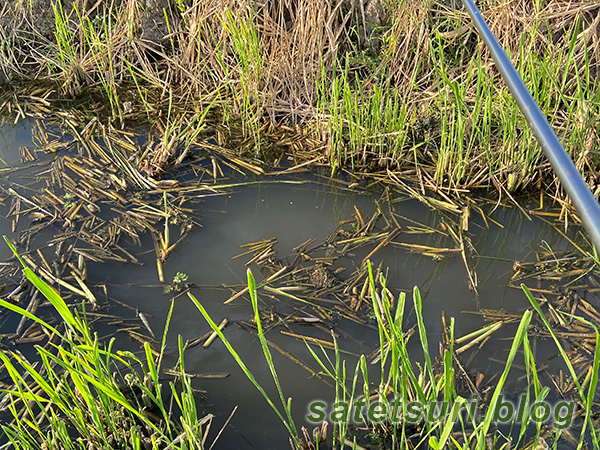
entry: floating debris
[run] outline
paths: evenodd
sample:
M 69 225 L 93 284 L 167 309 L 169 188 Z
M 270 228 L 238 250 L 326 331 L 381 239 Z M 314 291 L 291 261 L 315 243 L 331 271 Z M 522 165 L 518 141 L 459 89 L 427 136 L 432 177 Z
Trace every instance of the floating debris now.
M 213 331 L 208 337 L 206 340 L 203 344 L 203 348 L 208 348 L 211 344 L 217 337 L 218 335 L 216 331 Z M 219 323 L 218 327 L 220 331 L 222 331 L 228 323 L 228 320 L 229 319 L 225 318 Z

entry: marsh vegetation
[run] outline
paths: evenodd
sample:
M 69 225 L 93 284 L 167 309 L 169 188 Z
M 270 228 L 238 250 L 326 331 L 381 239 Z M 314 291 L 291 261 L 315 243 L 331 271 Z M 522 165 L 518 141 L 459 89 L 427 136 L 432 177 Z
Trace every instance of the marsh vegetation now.
M 392 0 L 348 1 L 319 0 L 248 2 L 221 0 L 162 0 L 105 2 L 42 0 L 9 0 L 0 8 L 0 65 L 5 81 L 0 108 L 4 113 L 46 116 L 56 111 L 56 106 L 100 93 L 99 102 L 86 105 L 87 121 L 99 114 L 118 126 L 141 119 L 153 125 L 162 137 L 149 155 L 159 172 L 178 147 L 200 139 L 204 127 L 217 130 L 220 144 L 238 153 L 273 161 L 286 149 L 299 163 L 328 164 L 333 170 L 350 167 L 356 170 L 381 171 L 418 179 L 425 186 L 448 189 L 484 187 L 510 192 L 543 184 L 550 192 L 561 192 L 534 139 L 465 13 L 454 2 Z M 549 1 L 482 3 L 484 15 L 594 192 L 597 188 L 598 95 L 599 44 L 597 23 L 598 7 L 594 2 Z M 24 83 L 38 87 L 22 89 Z
M 395 0 L 268 0 L 261 2 L 225 0 L 73 0 L 6 0 L 0 7 L 0 124 L 26 123 L 33 140 L 0 168 L 1 226 L 13 254 L 0 264 L 3 315 L 0 411 L 6 448 L 56 449 L 87 448 L 197 449 L 218 446 L 235 413 L 215 419 L 192 380 L 223 380 L 230 373 L 186 365 L 199 343 L 204 350 L 221 343 L 282 424 L 293 448 L 486 448 L 598 447 L 599 414 L 597 388 L 600 360 L 599 261 L 570 204 L 467 17 L 456 2 Z M 479 6 L 596 197 L 600 192 L 598 137 L 600 48 L 598 3 L 508 0 Z M 238 277 L 238 283 L 221 283 L 209 266 L 215 262 L 202 246 L 184 266 L 179 258 L 205 221 L 203 209 L 212 197 L 233 198 L 248 186 L 326 186 L 338 197 L 353 203 L 331 230 L 293 244 L 287 256 L 280 255 L 281 237 L 255 232 L 220 264 Z M 336 400 L 352 405 L 390 402 L 393 397 L 409 402 L 458 402 L 477 395 L 481 400 L 481 421 L 393 422 L 318 425 L 313 431 L 305 429 L 281 373 L 282 359 L 320 385 Z M 578 406 L 568 430 L 530 420 L 504 428 L 492 424 L 494 409 L 506 390 L 523 392 L 528 403 L 566 398 Z M 516 260 L 483 251 L 474 237 L 484 232 L 498 248 L 505 243 L 493 238 L 504 226 L 493 212 L 510 204 L 526 221 L 537 220 L 555 240 L 543 238 Z M 451 259 L 478 326 L 457 327 L 463 316 L 427 314 L 427 289 Z M 511 309 L 485 303 L 491 276 L 481 269 L 482 260 L 510 263 L 496 288 L 519 290 L 523 303 Z M 169 299 L 166 317 L 151 317 L 146 304 L 117 301 L 119 283 Z M 426 260 L 429 274 L 420 288 L 393 285 L 399 259 L 412 262 Z M 190 301 L 205 334 L 172 328 L 172 314 L 194 315 L 180 303 Z M 253 337 L 269 377 L 255 375 L 262 370 L 234 341 L 237 332 Z M 411 218 L 399 208 L 408 199 L 435 213 L 434 219 Z M 274 334 L 302 345 L 302 353 L 284 348 Z M 115 283 L 90 275 L 110 266 Z M 147 283 L 131 283 L 133 266 Z M 219 291 L 221 310 L 205 290 Z M 346 326 L 361 336 L 373 335 L 373 342 L 352 337 Z M 370 194 L 366 208 L 355 196 Z M 197 263 L 207 274 L 189 271 Z M 337 176 L 324 182 L 316 173 Z M 499 368 L 481 369 L 480 360 Z

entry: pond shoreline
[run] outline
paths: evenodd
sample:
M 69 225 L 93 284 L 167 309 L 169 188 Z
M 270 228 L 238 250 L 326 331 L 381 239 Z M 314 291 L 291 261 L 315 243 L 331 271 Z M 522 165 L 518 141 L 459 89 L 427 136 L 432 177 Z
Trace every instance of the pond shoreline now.
M 412 170 L 411 176 L 419 183 L 460 195 L 460 190 L 485 187 L 505 194 L 542 188 L 555 197 L 565 198 L 532 134 L 499 77 L 483 44 L 479 41 L 465 13 L 444 2 L 364 1 L 303 0 L 294 5 L 272 0 L 258 4 L 220 0 L 148 0 L 144 2 L 121 0 L 107 4 L 87 1 L 11 0 L 0 11 L 0 35 L 8 45 L 0 48 L 0 65 L 9 90 L 0 93 L 0 113 L 49 115 L 63 99 L 82 104 L 88 121 L 95 115 L 119 128 L 128 122 L 147 123 L 155 129 L 161 143 L 151 150 L 154 160 L 168 160 L 177 145 L 186 146 L 202 138 L 204 129 L 216 129 L 219 133 L 218 144 L 240 155 L 269 162 L 278 160 L 282 146 L 295 156 L 297 165 L 311 162 L 328 166 L 334 171 L 350 168 L 396 174 Z M 514 62 L 595 195 L 600 189 L 597 124 L 599 87 L 595 79 L 600 64 L 593 23 L 598 5 L 590 3 L 574 9 L 562 0 L 545 1 L 530 7 L 515 0 L 506 5 L 481 6 L 501 44 L 512 52 Z
M 413 360 L 435 359 L 437 340 L 454 362 L 451 369 L 443 353 L 431 369 L 414 377 L 434 376 L 428 386 L 439 386 L 438 370 L 445 370 L 446 388 L 463 396 L 478 392 L 483 405 L 495 398 L 491 394 L 506 358 L 505 342 L 514 342 L 518 322 L 528 313 L 527 337 L 534 343 L 536 359 L 521 372 L 519 360 L 504 383 L 507 393 L 523 387 L 522 374 L 531 369 L 552 390 L 550 398 L 579 402 L 581 390 L 593 389 L 594 326 L 600 325 L 597 306 L 598 264 L 588 252 L 584 235 L 573 226 L 564 233 L 560 207 L 549 207 L 547 197 L 533 197 L 506 212 L 513 202 L 467 197 L 456 199 L 420 192 L 418 184 L 381 182 L 377 178 L 349 173 L 343 179 L 317 176 L 294 164 L 273 172 L 214 145 L 191 144 L 185 157 L 157 179 L 136 160 L 151 144 L 155 132 L 120 130 L 97 121 L 76 127 L 77 115 L 69 111 L 58 121 L 28 120 L 18 124 L 25 134 L 31 126 L 29 141 L 11 146 L 10 134 L 2 134 L 14 153 L 1 156 L 8 166 L 0 170 L 0 195 L 5 207 L 2 223 L 28 266 L 60 293 L 71 309 L 88 318 L 90 333 L 98 332 L 101 350 L 116 332 L 113 348 L 143 355 L 143 362 L 125 384 L 116 376 L 119 393 L 138 392 L 127 400 L 151 420 L 136 435 L 150 448 L 161 448 L 177 436 L 153 430 L 161 413 L 160 403 L 144 389 L 161 389 L 151 378 L 151 359 L 165 378 L 184 390 L 161 390 L 166 395 L 197 395 L 200 386 L 213 406 L 197 398 L 198 415 L 221 426 L 234 406 L 241 407 L 232 422 L 235 430 L 245 425 L 244 411 L 267 407 L 260 394 L 251 397 L 233 360 L 224 366 L 221 345 L 187 296 L 190 292 L 214 319 L 215 325 L 263 384 L 271 380 L 257 337 L 261 335 L 249 306 L 248 289 L 240 278 L 249 266 L 255 275 L 258 310 L 285 393 L 294 398 L 293 420 L 298 428 L 304 423 L 303 406 L 311 394 L 332 402 L 334 394 L 326 381 L 333 382 L 307 350 L 305 342 L 332 358 L 335 347 L 350 370 L 360 353 L 372 363 L 361 377 L 364 388 L 383 401 L 387 366 L 377 367 L 391 344 L 378 342 L 377 327 L 405 342 Z M 0 277 L 8 295 L 6 308 L 24 306 L 49 321 L 57 318 L 20 278 L 19 262 L 13 257 L 0 265 Z M 6 346 L 28 352 L 47 343 L 49 329 L 34 323 L 23 326 L 7 321 Z M 275 426 L 274 436 L 285 441 L 287 430 L 272 412 L 268 425 L 257 425 L 240 436 L 224 434 L 222 447 L 251 435 L 264 448 L 280 448 L 265 432 Z M 79 437 L 90 443 L 116 442 L 111 426 L 131 428 L 141 418 L 135 415 L 114 425 L 104 415 L 98 423 L 110 429 L 92 436 L 86 428 L 78 429 Z M 393 442 L 394 434 L 370 424 L 368 436 L 359 429 L 346 430 L 366 446 L 375 438 Z M 553 336 L 561 340 L 573 363 L 573 383 L 561 361 L 551 362 Z M 521 291 L 520 283 L 528 285 L 553 326 L 549 329 Z M 431 354 L 424 351 L 414 328 L 420 317 L 427 329 Z M 398 304 L 406 304 L 401 328 L 391 328 Z M 169 341 L 159 341 L 166 314 L 170 317 Z M 322 438 L 298 434 L 295 438 L 314 444 Z M 551 428 L 543 427 L 539 438 L 554 440 Z M 413 285 L 420 286 L 419 297 L 410 298 Z M 373 262 L 373 290 L 368 273 L 369 261 Z M 180 425 L 176 415 L 169 414 L 175 431 Z M 135 442 L 136 434 L 123 435 L 126 443 Z M 71 326 L 64 319 L 58 322 L 60 331 Z M 64 127 L 86 130 L 73 136 Z M 407 379 L 389 372 L 397 384 Z M 414 315 L 420 301 L 426 309 Z M 343 432 L 331 424 L 338 439 Z M 93 355 L 77 351 L 84 360 Z M 500 271 L 486 271 L 494 263 Z M 530 389 L 538 383 L 527 379 Z M 120 359 L 112 361 L 123 370 Z M 585 401 L 576 411 L 585 411 Z
M 403 448 L 418 445 L 485 448 L 492 435 L 502 449 L 510 446 L 510 432 L 491 425 L 484 413 L 480 427 L 459 430 L 443 424 L 364 423 L 361 427 L 332 423 L 307 431 L 302 410 L 309 394 L 332 400 L 388 402 L 397 393 L 422 403 L 479 395 L 483 405 L 492 405 L 510 390 L 577 403 L 576 427 L 558 432 L 549 423 L 512 436 L 520 449 L 542 448 L 555 441 L 569 449 L 584 442 L 598 449 L 597 373 L 600 362 L 600 264 L 573 209 L 465 13 L 451 0 L 268 0 L 260 2 L 229 0 L 8 0 L 0 6 L 0 137 L 13 154 L 0 154 L 0 223 L 23 260 L 0 248 L 3 324 L 0 411 L 8 416 L 0 444 L 12 439 L 29 448 L 70 448 L 72 438 L 87 448 L 202 449 L 217 432 L 210 425 L 226 427 L 222 447 L 282 448 L 267 432 L 300 450 L 346 445 L 354 437 L 362 448 Z M 595 196 L 600 195 L 600 81 L 599 3 L 590 2 L 509 0 L 481 4 L 482 11 Z M 256 426 L 239 431 L 235 409 L 249 404 Z M 29 137 L 17 147 L 2 133 L 13 122 Z M 233 208 L 245 214 L 232 223 L 216 220 Z M 223 364 L 224 342 L 233 344 L 229 363 Z M 294 396 L 293 415 L 285 396 Z M 574 431 L 585 422 L 588 434 Z

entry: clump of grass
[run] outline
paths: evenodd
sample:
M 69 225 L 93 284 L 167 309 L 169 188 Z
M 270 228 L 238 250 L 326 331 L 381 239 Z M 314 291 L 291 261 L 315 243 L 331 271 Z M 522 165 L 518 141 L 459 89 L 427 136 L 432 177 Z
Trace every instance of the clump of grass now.
M 43 28 L 31 19 L 37 7 L 0 8 L 0 57 L 5 76 L 34 78 L 58 83 L 62 95 L 78 96 L 89 87 L 102 89 L 110 115 L 119 121 L 139 108 L 152 123 L 166 103 L 200 113 L 194 105 L 214 102 L 226 131 L 234 120 L 252 145 L 238 146 L 240 152 L 252 150 L 264 157 L 269 153 L 262 144 L 268 125 L 301 125 L 317 139 L 312 148 L 318 148 L 333 169 L 347 164 L 372 169 L 414 169 L 420 178 L 437 187 L 503 186 L 509 191 L 526 188 L 551 173 L 534 138 L 493 65 L 491 57 L 470 26 L 468 15 L 440 1 L 420 2 L 397 0 L 370 3 L 364 11 L 354 3 L 319 0 L 248 2 L 225 0 L 173 2 L 165 9 L 150 6 L 144 10 L 133 0 L 93 4 L 47 0 L 54 21 Z M 582 172 L 592 182 L 600 159 L 593 149 L 599 135 L 594 119 L 598 116 L 600 45 L 595 36 L 597 5 L 583 0 L 576 6 L 563 0 L 547 0 L 526 4 L 513 0 L 506 3 L 481 5 L 491 26 Z M 157 153 L 168 152 L 179 139 L 190 139 L 190 133 L 181 136 L 171 114 L 163 148 L 154 149 Z M 23 29 L 15 31 L 11 25 L 20 23 Z
M 226 8 L 223 25 L 230 36 L 234 58 L 238 61 L 239 67 L 238 80 L 241 92 L 231 92 L 237 108 L 241 115 L 242 123 L 245 132 L 253 136 L 257 145 L 260 146 L 260 138 L 259 134 L 261 114 L 261 87 L 264 68 L 261 51 L 258 31 L 252 21 L 248 11 L 244 15 L 235 17 L 230 10 Z
M 353 370 L 349 370 L 341 355 L 334 335 L 334 357 L 322 347 L 315 349 L 306 341 L 308 349 L 324 375 L 334 382 L 333 405 L 345 404 L 349 411 L 359 408 L 365 423 L 372 424 L 372 435 L 386 442 L 386 449 L 418 448 L 424 444 L 434 449 L 455 448 L 462 450 L 496 448 L 527 448 L 534 443 L 558 440 L 562 430 L 545 431 L 542 438 L 542 426 L 525 413 L 522 422 L 509 424 L 514 433 L 511 439 L 494 428 L 494 416 L 507 384 L 510 371 L 519 353 L 523 354 L 527 385 L 523 388 L 526 408 L 548 396 L 549 388 L 542 386 L 537 374 L 538 370 L 528 335 L 528 329 L 534 313 L 530 309 L 524 312 L 511 343 L 504 367 L 484 404 L 478 404 L 476 409 L 468 410 L 471 399 L 462 397 L 455 385 L 459 376 L 454 348 L 454 321 L 452 317 L 448 331 L 449 341 L 436 362 L 431 355 L 431 345 L 423 318 L 423 304 L 418 287 L 413 290 L 412 308 L 417 322 L 410 330 L 405 328 L 408 318 L 405 312 L 408 307 L 405 294 L 401 293 L 394 302 L 389 296 L 384 275 L 376 281 L 369 262 L 368 275 L 371 300 L 379 336 L 379 377 L 369 377 L 367 358 L 362 354 Z M 277 414 L 290 434 L 294 448 L 319 448 L 319 433 L 314 442 L 304 433 L 305 441 L 301 441 L 291 414 L 291 399 L 286 400 L 265 338 L 258 308 L 256 286 L 252 273 L 248 269 L 248 285 L 259 338 L 279 396 L 280 407 L 271 399 L 201 304 L 192 294 L 188 294 L 212 328 L 217 333 L 246 375 Z M 587 388 L 577 385 L 581 403 L 585 405 L 584 424 L 579 437 L 579 445 L 584 443 L 587 429 L 596 449 L 597 439 L 591 414 L 597 383 L 597 367 L 600 363 L 600 347 L 597 348 L 592 369 L 594 375 Z M 452 409 L 438 421 L 425 419 L 418 423 L 401 419 L 409 417 L 408 405 L 412 402 L 428 405 L 446 402 Z M 359 435 L 347 419 L 334 422 L 332 448 L 359 448 Z M 399 421 L 384 420 L 380 423 L 368 422 L 366 411 L 376 403 L 386 405 L 385 411 L 392 411 L 394 407 L 392 401 L 400 398 Z M 523 286 L 525 293 L 550 331 L 550 326 L 530 292 Z M 573 379 L 577 378 L 558 339 L 554 336 L 559 352 L 572 372 Z M 416 335 L 420 349 L 418 358 L 409 342 Z M 461 407 L 466 408 L 473 417 L 457 413 Z M 597 342 L 600 337 L 596 330 Z
M 468 401 L 456 392 L 453 341 L 455 320 L 451 321 L 449 333 L 451 337 L 449 347 L 444 350 L 439 364 L 435 364 L 430 355 L 430 348 L 422 312 L 423 306 L 419 290 L 415 287 L 413 294 L 413 306 L 416 318 L 416 332 L 422 352 L 415 365 L 415 353 L 409 353 L 409 341 L 415 329 L 405 330 L 406 295 L 401 292 L 394 306 L 389 296 L 384 276 L 375 281 L 369 262 L 369 281 L 373 309 L 378 327 L 380 344 L 379 351 L 380 378 L 374 388 L 369 382 L 366 359 L 362 356 L 356 367 L 350 390 L 346 386 L 345 372 L 340 371 L 339 356 L 336 351 L 336 364 L 327 368 L 327 361 L 313 353 L 314 357 L 329 376 L 336 380 L 336 386 L 356 405 L 363 405 L 366 412 L 376 402 L 386 405 L 386 411 L 393 411 L 392 400 L 401 399 L 400 417 L 408 417 L 407 405 L 413 402 L 428 405 L 446 401 L 453 409 L 466 405 Z M 442 418 L 446 422 L 426 421 L 422 424 L 413 424 L 408 420 L 384 422 L 381 429 L 374 425 L 374 430 L 391 443 L 391 448 L 411 448 L 426 443 L 433 449 L 443 449 L 449 444 L 461 449 L 485 448 L 496 403 L 501 393 L 518 350 L 527 338 L 527 328 L 531 319 L 531 312 L 526 312 L 519 325 L 502 373 L 488 404 L 487 412 L 479 423 L 467 423 L 464 417 L 451 413 Z M 348 437 L 349 430 L 346 424 L 335 424 L 339 441 L 342 447 L 349 442 Z M 362 375 L 362 396 L 356 396 L 357 378 Z M 460 430 L 460 443 L 452 433 Z M 339 397 L 336 390 L 336 403 Z M 365 413 L 364 420 L 368 421 Z
M 184 374 L 183 343 L 179 340 L 180 370 L 183 376 L 181 389 L 170 383 L 170 395 L 173 400 L 170 407 L 158 375 L 166 344 L 166 338 L 172 306 L 168 316 L 160 352 L 156 359 L 149 344 L 144 344 L 144 358 L 114 349 L 114 339 L 103 345 L 88 327 L 84 311 L 74 313 L 57 293 L 24 264 L 24 274 L 54 307 L 64 325 L 64 332 L 22 308 L 0 299 L 0 306 L 24 316 L 40 324 L 50 338 L 47 346 L 36 346 L 37 361 L 31 362 L 18 352 L 3 350 L 0 355 L 4 368 L 15 386 L 3 389 L 3 400 L 13 419 L 1 428 L 15 448 L 28 449 L 53 448 L 169 448 L 176 449 L 203 448 L 212 416 L 198 417 L 194 395 L 188 378 Z M 16 256 L 15 248 L 7 240 Z

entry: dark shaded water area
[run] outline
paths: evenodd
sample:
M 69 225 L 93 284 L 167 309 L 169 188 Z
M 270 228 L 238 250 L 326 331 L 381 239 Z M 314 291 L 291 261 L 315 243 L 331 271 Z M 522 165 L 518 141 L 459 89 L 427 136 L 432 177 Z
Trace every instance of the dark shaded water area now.
M 238 184 L 212 193 L 188 194 L 194 201 L 186 204 L 196 224 L 170 254 L 162 266 L 168 283 L 179 273 L 186 274 L 191 293 L 197 297 L 218 324 L 225 317 L 229 322 L 223 332 L 273 399 L 277 395 L 257 337 L 242 323 L 251 321 L 252 311 L 246 294 L 224 305 L 246 283 L 246 271 L 249 266 L 259 282 L 270 275 L 267 264 L 246 264 L 254 254 L 231 259 L 247 250 L 246 244 L 276 237 L 270 259 L 290 266 L 298 257 L 296 248 L 312 238 L 315 255 L 300 258 L 297 265 L 313 272 L 325 269 L 327 279 L 301 291 L 306 295 L 353 276 L 366 256 L 385 274 L 392 295 L 407 292 L 407 329 L 415 324 L 411 298 L 413 286 L 419 286 L 423 299 L 425 320 L 432 354 L 436 356 L 443 331 L 441 315 L 456 318 L 455 336 L 461 336 L 485 326 L 482 309 L 519 314 L 530 306 L 516 279 L 515 262 L 532 263 L 552 252 L 554 260 L 579 254 L 573 244 L 585 245 L 579 229 L 571 226 L 562 234 L 554 216 L 534 214 L 541 204 L 539 196 L 519 199 L 524 212 L 503 202 L 484 200 L 472 210 L 467 230 L 463 230 L 461 215 L 437 210 L 400 192 L 348 178 L 330 179 L 314 172 L 258 177 L 226 171 L 226 184 Z M 155 247 L 151 233 L 140 233 L 139 243 L 123 235 L 118 244 L 139 262 L 87 261 L 88 285 L 97 296 L 101 312 L 136 321 L 136 310 L 145 314 L 155 335 L 160 339 L 171 302 L 175 302 L 168 338 L 168 348 L 163 369 L 176 365 L 178 335 L 190 343 L 211 330 L 187 295 L 165 292 L 165 286 L 158 281 Z M 208 441 L 213 438 L 234 408 L 238 408 L 214 448 L 278 449 L 287 447 L 287 432 L 261 396 L 243 374 L 218 338 L 208 348 L 198 345 L 185 351 L 186 370 L 200 374 L 227 373 L 227 378 L 193 379 L 194 387 L 207 393 L 198 395 L 199 408 L 216 415 Z M 0 183 L 3 190 L 0 217 L 0 231 L 11 239 L 28 243 L 28 253 L 40 249 L 47 259 L 57 258 L 52 240 L 68 230 L 59 222 L 47 226 L 24 242 L 20 237 L 32 224 L 23 215 L 15 225 L 14 199 L 7 189 L 12 189 L 26 198 L 30 190 L 41 190 L 38 180 L 50 164 L 71 150 L 37 153 L 29 122 L 23 121 L 13 126 L 4 125 L 0 130 Z M 314 308 L 268 291 L 259 291 L 268 338 L 316 372 L 320 371 L 303 342 L 281 331 L 330 340 L 329 328 L 337 334 L 339 347 L 354 355 L 367 354 L 378 348 L 379 338 L 372 317 L 358 314 L 358 321 L 341 312 L 319 322 L 320 327 L 294 322 L 288 318 L 316 317 Z M 334 389 L 282 354 L 272 351 L 285 396 L 291 398 L 298 425 L 310 425 L 305 419 L 309 402 L 319 398 L 331 404 L 334 400 Z M 388 226 L 399 230 L 387 244 L 372 254 L 383 238 L 356 248 L 329 263 L 330 239 L 342 222 L 363 223 L 379 211 L 383 212 L 376 222 L 380 231 Z M 492 336 L 479 351 L 477 347 L 462 354 L 467 371 L 493 383 L 504 362 L 517 326 L 510 323 Z M 548 386 L 563 367 L 552 343 L 541 340 L 535 345 L 543 382 Z M 140 343 L 104 320 L 93 324 L 101 337 L 116 336 L 117 347 L 140 353 Z M 524 271 L 523 282 L 535 289 L 549 290 L 553 284 L 588 287 L 586 279 L 555 277 L 528 277 Z M 506 391 L 519 392 L 524 371 L 514 368 Z M 1 333 L 13 333 L 18 319 L 6 313 L 1 318 Z M 598 294 L 589 289 L 578 289 L 581 296 L 598 307 Z M 20 279 L 3 277 L 4 295 L 14 289 Z M 195 173 L 183 168 L 172 177 L 190 181 Z M 452 230 L 461 235 L 468 256 L 462 257 Z M 22 146 L 36 154 L 35 163 L 23 162 Z M 356 356 L 346 355 L 349 372 L 353 374 Z M 1 244 L 0 261 L 10 258 L 9 248 Z M 110 203 L 103 204 L 99 214 L 111 215 Z M 415 337 L 410 345 L 418 356 L 420 345 Z M 425 247 L 453 250 L 439 253 L 424 250 Z M 40 314 L 50 314 L 49 308 L 42 308 Z

